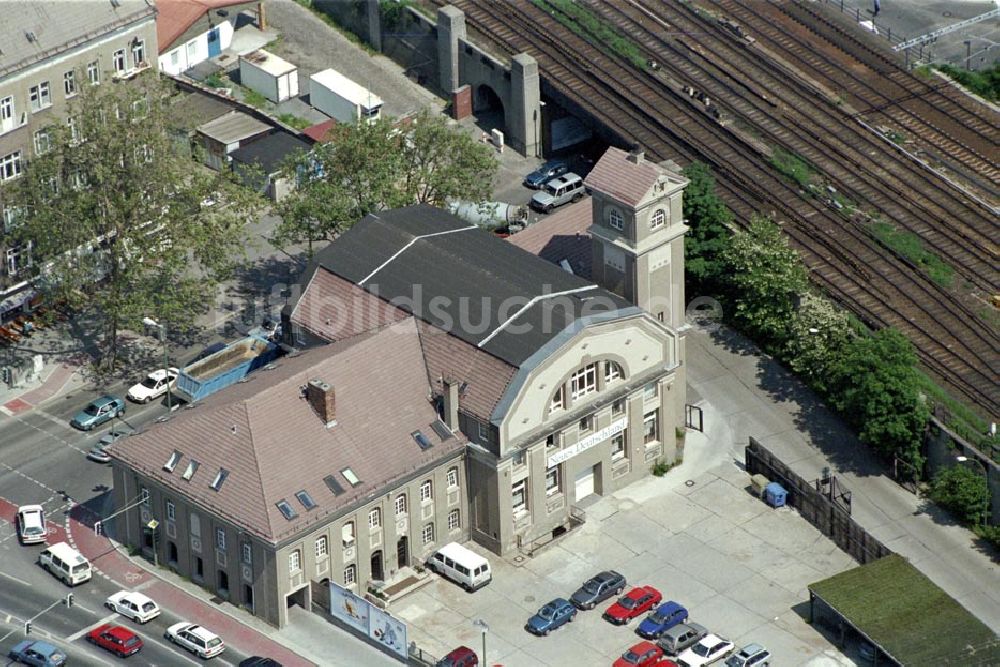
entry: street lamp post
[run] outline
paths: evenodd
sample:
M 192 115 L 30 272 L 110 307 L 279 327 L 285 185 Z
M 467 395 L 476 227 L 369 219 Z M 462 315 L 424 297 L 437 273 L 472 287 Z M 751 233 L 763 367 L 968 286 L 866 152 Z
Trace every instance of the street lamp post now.
M 149 317 L 144 317 L 142 324 L 159 329 L 159 335 L 164 355 L 164 372 L 166 373 L 167 387 L 166 395 L 168 412 L 172 412 L 172 399 L 169 374 L 169 362 L 168 349 L 165 335 L 166 329 L 165 325 L 161 324 Z
M 474 620 L 473 625 L 477 627 L 481 630 L 482 640 L 481 664 L 485 667 L 487 665 L 486 658 L 486 640 L 489 627 L 485 620 L 481 618 Z

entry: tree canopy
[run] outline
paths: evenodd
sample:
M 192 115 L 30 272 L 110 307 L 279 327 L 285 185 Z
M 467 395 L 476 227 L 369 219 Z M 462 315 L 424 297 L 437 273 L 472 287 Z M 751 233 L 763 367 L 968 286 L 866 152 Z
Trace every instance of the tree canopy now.
M 723 264 L 723 255 L 732 234 L 729 226 L 732 221 L 732 213 L 715 192 L 715 181 L 707 164 L 696 161 L 683 170 L 690 182 L 684 192 L 684 216 L 690 229 L 685 238 L 685 266 L 687 277 L 693 289 L 710 287 L 720 276 Z
M 236 185 L 228 175 L 208 171 L 177 152 L 169 130 L 167 105 L 172 89 L 152 72 L 142 73 L 132 81 L 83 86 L 69 104 L 68 121 L 46 127 L 36 155 L 26 166 L 25 174 L 4 191 L 21 214 L 11 234 L 23 248 L 30 248 L 36 285 L 52 298 L 90 309 L 100 327 L 99 353 L 106 369 L 115 365 L 118 335 L 122 328 L 139 328 L 144 317 L 154 318 L 175 330 L 188 329 L 210 301 L 216 282 L 228 276 L 240 258 L 245 241 L 244 230 L 258 200 L 255 194 Z
M 381 210 L 419 203 L 443 206 L 450 200 L 484 201 L 492 197 L 492 183 L 499 165 L 491 148 L 478 142 L 466 132 L 451 125 L 446 118 L 423 111 L 407 126 L 398 126 L 394 120 L 382 117 L 375 122 L 333 126 L 327 143 L 317 144 L 311 152 L 297 155 L 286 164 L 285 171 L 299 183 L 298 187 L 278 205 L 281 220 L 272 238 L 279 245 L 307 243 L 311 254 L 313 243 L 334 238 L 366 215 Z

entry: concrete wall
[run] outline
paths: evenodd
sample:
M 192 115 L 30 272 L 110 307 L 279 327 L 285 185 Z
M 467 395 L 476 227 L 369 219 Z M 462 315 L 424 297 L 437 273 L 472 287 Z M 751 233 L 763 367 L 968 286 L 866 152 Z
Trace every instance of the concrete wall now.
M 924 448 L 927 459 L 927 477 L 932 478 L 943 469 L 957 465 L 965 465 L 986 476 L 990 494 L 989 521 L 990 525 L 1000 525 L 1000 465 L 949 429 L 936 418 L 931 417 L 931 426 L 924 437 Z M 964 456 L 968 461 L 957 461 L 958 456 Z

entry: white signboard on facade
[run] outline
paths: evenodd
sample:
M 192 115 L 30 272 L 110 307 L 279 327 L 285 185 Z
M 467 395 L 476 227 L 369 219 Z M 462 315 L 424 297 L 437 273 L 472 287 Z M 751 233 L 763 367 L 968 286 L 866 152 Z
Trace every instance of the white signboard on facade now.
M 330 594 L 330 614 L 365 635 L 369 634 L 369 616 L 371 605 L 367 600 L 332 582 L 329 584 Z
M 565 448 L 549 457 L 547 467 L 552 467 L 570 459 L 581 453 L 618 434 L 625 430 L 627 423 L 627 418 L 621 418 L 604 428 L 579 440 L 577 443 Z
M 406 661 L 408 659 L 407 628 L 404 623 L 383 610 L 375 606 L 371 606 L 369 620 L 370 625 L 369 637 Z

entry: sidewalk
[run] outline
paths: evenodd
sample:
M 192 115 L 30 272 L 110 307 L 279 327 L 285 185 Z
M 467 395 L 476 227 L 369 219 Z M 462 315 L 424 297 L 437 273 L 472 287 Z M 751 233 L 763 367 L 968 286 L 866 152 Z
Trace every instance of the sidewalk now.
M 68 361 L 60 361 L 52 360 L 45 365 L 39 379 L 28 382 L 23 386 L 11 388 L 5 385 L 0 388 L 0 412 L 9 415 L 13 415 L 25 412 L 53 397 L 71 391 L 85 382 L 78 372 L 80 367 Z
M 853 495 L 853 517 L 887 547 L 900 554 L 997 633 L 1000 629 L 1000 566 L 971 533 L 926 500 L 907 492 L 889 477 L 881 464 L 841 421 L 823 406 L 819 399 L 774 360 L 764 356 L 747 341 L 731 331 L 723 329 L 711 334 L 693 330 L 688 336 L 689 385 L 713 407 L 711 421 L 706 414 L 707 440 L 740 460 L 749 435 L 754 437 L 805 479 L 819 478 L 827 465 Z

